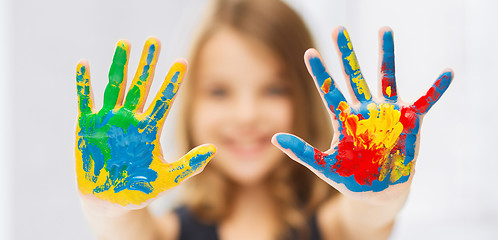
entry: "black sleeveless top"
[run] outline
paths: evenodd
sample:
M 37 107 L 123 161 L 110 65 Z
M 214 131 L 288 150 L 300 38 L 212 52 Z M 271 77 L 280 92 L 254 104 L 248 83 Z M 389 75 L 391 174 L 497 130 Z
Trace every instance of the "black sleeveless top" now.
M 174 210 L 175 214 L 179 217 L 180 223 L 180 229 L 179 240 L 219 240 L 218 232 L 216 224 L 211 225 L 205 224 L 197 220 L 193 214 L 185 207 L 181 207 Z M 312 215 L 314 216 L 309 220 L 309 227 L 311 234 L 310 240 L 319 240 L 321 239 L 317 223 L 316 215 Z M 295 233 L 294 235 L 290 240 L 298 240 L 298 239 Z

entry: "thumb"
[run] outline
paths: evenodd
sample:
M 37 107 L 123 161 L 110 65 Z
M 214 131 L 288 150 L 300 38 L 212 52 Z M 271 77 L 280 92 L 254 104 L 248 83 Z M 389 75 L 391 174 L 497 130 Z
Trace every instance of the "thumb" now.
M 272 143 L 278 148 L 290 157 L 290 158 L 307 167 L 311 170 L 315 172 L 316 170 L 323 169 L 327 165 L 326 160 L 328 154 L 324 153 L 310 145 L 300 138 L 290 134 L 282 133 L 276 133 L 272 139 Z
M 210 144 L 204 144 L 206 145 L 201 145 L 195 148 L 190 151 L 177 161 L 173 162 L 168 171 L 173 175 L 173 179 L 175 183 L 179 183 L 201 172 L 207 164 L 214 156 L 216 149 L 214 145 Z

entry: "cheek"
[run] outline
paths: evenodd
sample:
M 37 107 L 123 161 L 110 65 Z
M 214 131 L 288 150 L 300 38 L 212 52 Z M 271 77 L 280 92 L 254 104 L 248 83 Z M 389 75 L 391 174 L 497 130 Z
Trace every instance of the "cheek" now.
M 293 116 L 294 112 L 292 102 L 289 98 L 283 98 L 281 99 L 276 99 L 267 101 L 263 104 L 260 105 L 261 109 L 264 114 L 268 124 L 275 129 L 275 132 L 292 132 L 293 124 Z
M 194 104 L 192 108 L 191 131 L 194 144 L 197 145 L 203 144 L 208 142 L 212 142 L 212 139 L 215 134 L 220 126 L 223 125 L 224 113 L 220 107 L 215 104 L 205 103 L 199 100 L 199 103 Z

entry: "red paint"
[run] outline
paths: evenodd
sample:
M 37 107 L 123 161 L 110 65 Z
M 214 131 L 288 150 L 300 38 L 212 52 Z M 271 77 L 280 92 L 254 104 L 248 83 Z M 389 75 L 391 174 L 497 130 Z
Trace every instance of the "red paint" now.
M 425 95 L 420 98 L 413 104 L 415 108 L 416 109 L 422 114 L 424 114 L 435 102 L 442 94 L 443 93 L 439 93 L 434 86 L 432 87 L 431 87 Z
M 400 110 L 401 113 L 399 121 L 400 121 L 403 126 L 403 132 L 401 133 L 408 133 L 412 131 L 415 128 L 418 117 L 415 111 L 412 107 L 402 107 Z
M 419 111 L 422 114 L 426 113 L 439 98 L 440 98 L 451 82 L 451 75 L 450 75 L 445 74 L 440 77 L 428 91 L 425 95 L 419 98 L 413 105 L 413 107 Z
M 371 185 L 373 181 L 379 178 L 380 174 L 380 166 L 379 161 L 381 161 L 386 154 L 385 149 L 365 148 L 361 143 L 359 146 L 355 146 L 353 137 L 348 135 L 343 129 L 344 138 L 340 142 L 338 146 L 337 162 L 332 166 L 332 170 L 336 172 L 343 177 L 348 177 L 353 176 L 356 182 L 362 185 Z
M 341 112 L 339 116 L 342 126 L 342 137 L 337 148 L 337 153 L 336 157 L 337 161 L 330 169 L 343 177 L 349 177 L 353 176 L 357 183 L 363 185 L 371 185 L 374 180 L 378 180 L 380 176 L 381 168 L 385 161 L 389 161 L 391 155 L 397 154 L 398 151 L 404 154 L 406 134 L 401 134 L 398 139 L 393 149 L 390 150 L 379 146 L 375 146 L 369 132 L 356 135 L 357 124 L 362 116 L 349 115 L 347 106 L 341 105 L 338 108 Z M 418 118 L 414 108 L 410 107 L 404 107 L 400 109 L 401 114 L 400 121 L 403 125 L 403 133 L 408 133 L 416 126 Z M 315 150 L 315 159 L 319 165 L 323 159 L 321 152 Z M 352 132 L 350 135 L 347 129 Z

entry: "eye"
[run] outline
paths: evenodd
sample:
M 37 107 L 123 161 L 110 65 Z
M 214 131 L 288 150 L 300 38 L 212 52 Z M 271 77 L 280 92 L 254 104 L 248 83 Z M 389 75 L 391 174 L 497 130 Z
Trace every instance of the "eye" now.
M 280 84 L 278 85 L 274 85 L 268 86 L 265 90 L 265 94 L 269 96 L 286 96 L 288 93 L 288 88 L 285 86 Z
M 225 88 L 221 87 L 213 87 L 208 90 L 208 95 L 211 97 L 219 98 L 226 97 L 228 95 L 228 91 Z

